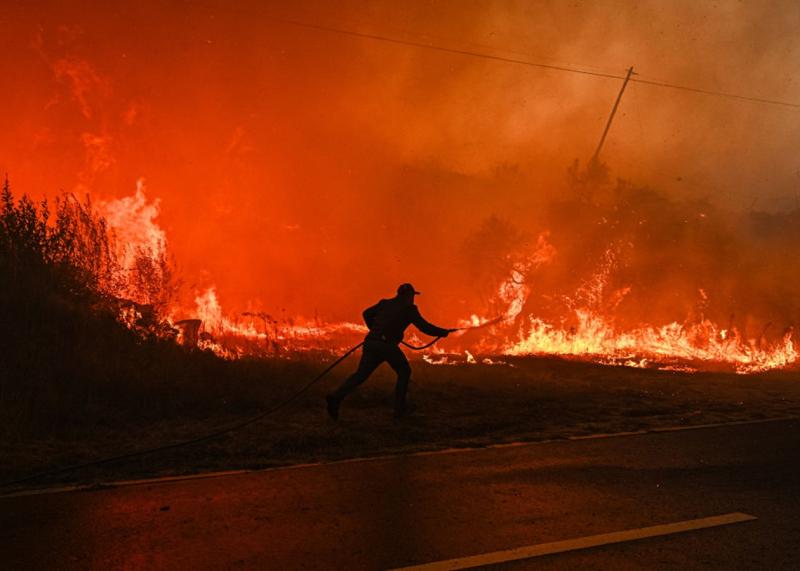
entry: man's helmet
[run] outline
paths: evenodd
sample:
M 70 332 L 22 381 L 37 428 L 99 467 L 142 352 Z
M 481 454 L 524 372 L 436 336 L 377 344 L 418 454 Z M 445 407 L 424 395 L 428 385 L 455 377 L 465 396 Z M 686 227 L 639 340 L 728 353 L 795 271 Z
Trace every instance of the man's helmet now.
M 411 283 L 405 283 L 400 285 L 397 289 L 397 296 L 403 296 L 411 294 L 412 295 L 419 295 L 422 293 L 416 290 Z

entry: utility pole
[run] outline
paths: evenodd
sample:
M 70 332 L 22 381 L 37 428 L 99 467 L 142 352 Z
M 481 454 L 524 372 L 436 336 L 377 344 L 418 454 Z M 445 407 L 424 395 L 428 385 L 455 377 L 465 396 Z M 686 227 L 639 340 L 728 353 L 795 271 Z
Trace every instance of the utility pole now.
M 626 87 L 632 75 L 634 75 L 633 66 L 632 66 L 627 70 L 627 74 L 625 78 L 615 102 L 599 143 L 591 159 L 590 163 L 595 163 L 598 159 L 604 143 L 617 110 Z

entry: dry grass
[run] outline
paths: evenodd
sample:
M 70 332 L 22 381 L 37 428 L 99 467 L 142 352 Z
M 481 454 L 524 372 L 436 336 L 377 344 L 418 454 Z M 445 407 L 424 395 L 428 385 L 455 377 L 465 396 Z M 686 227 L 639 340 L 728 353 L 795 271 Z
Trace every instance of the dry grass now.
M 288 408 L 240 432 L 206 444 L 156 454 L 140 459 L 64 475 L 61 481 L 95 481 L 240 468 L 250 468 L 452 447 L 467 447 L 522 440 L 531 441 L 597 433 L 621 432 L 659 427 L 757 419 L 800 414 L 800 375 L 797 371 L 748 376 L 713 373 L 686 374 L 611 367 L 553 359 L 513 359 L 513 367 L 480 365 L 432 366 L 420 361 L 413 362 L 412 399 L 418 407 L 415 415 L 398 423 L 391 418 L 392 374 L 384 367 L 343 404 L 341 422 L 331 422 L 323 412 L 323 395 L 343 379 L 355 364 L 353 358 Z M 218 369 L 222 377 L 212 380 L 206 376 L 194 392 L 189 378 L 177 385 L 156 381 L 149 388 L 154 409 L 134 411 L 122 405 L 115 411 L 107 394 L 98 405 L 75 411 L 74 422 L 67 428 L 4 439 L 0 452 L 0 476 L 4 481 L 38 471 L 189 438 L 234 422 L 284 398 L 324 366 L 319 362 L 297 363 L 277 362 L 242 364 Z M 120 395 L 121 403 L 140 403 L 141 399 L 127 400 Z

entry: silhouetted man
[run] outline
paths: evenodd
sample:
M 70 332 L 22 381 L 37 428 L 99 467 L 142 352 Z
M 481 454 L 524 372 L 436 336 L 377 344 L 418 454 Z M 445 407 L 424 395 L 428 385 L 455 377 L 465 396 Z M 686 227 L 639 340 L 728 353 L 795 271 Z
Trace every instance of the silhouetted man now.
M 405 283 L 398 287 L 396 297 L 389 299 L 384 299 L 363 312 L 363 318 L 369 330 L 363 345 L 361 359 L 356 372 L 352 375 L 335 391 L 326 397 L 328 414 L 334 419 L 338 419 L 339 407 L 343 399 L 367 379 L 377 367 L 386 361 L 397 374 L 394 407 L 396 417 L 403 417 L 407 412 L 406 397 L 411 371 L 408 361 L 399 346 L 407 327 L 412 324 L 425 334 L 445 338 L 451 330 L 435 326 L 423 318 L 414 302 L 414 297 L 419 294 L 410 283 Z

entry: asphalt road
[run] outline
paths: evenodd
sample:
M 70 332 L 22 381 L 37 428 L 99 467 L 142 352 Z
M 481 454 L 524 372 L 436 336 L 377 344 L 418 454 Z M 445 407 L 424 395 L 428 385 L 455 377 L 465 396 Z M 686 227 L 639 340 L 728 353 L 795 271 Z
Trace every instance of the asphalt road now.
M 757 516 L 755 521 L 500 564 L 496 569 L 800 569 L 800 488 L 799 463 L 800 422 L 780 422 L 590 440 L 553 442 L 501 448 L 369 460 L 101 490 L 0 498 L 0 567 L 7 569 L 383 569 L 414 565 L 543 543 L 737 512 Z

